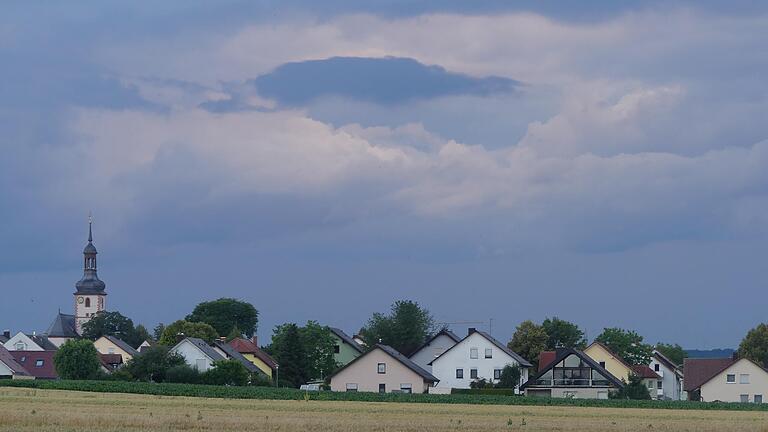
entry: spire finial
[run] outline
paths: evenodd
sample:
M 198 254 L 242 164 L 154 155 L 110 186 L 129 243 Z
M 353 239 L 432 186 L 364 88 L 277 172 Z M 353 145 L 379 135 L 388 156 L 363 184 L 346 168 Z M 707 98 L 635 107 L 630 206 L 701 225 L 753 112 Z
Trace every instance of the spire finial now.
M 92 241 L 92 215 L 90 211 L 89 212 L 89 218 L 88 216 L 89 224 L 89 236 L 88 240 L 90 244 Z

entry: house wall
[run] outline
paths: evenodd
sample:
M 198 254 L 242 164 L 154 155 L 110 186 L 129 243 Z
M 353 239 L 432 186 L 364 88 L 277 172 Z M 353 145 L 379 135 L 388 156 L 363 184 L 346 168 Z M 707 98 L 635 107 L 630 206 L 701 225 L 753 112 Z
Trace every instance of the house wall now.
M 193 344 L 185 340 L 172 349 L 171 351 L 180 354 L 185 360 L 187 364 L 194 368 L 198 368 L 200 372 L 204 372 L 214 367 L 213 366 L 212 361 L 200 350 Z M 203 360 L 202 367 L 198 367 L 198 360 Z
M 50 338 L 49 336 L 48 340 L 52 343 L 58 348 L 60 347 L 69 340 L 71 340 L 71 338 Z
M 399 391 L 401 384 L 411 384 L 413 394 L 427 392 L 429 386 L 422 377 L 379 348 L 375 348 L 331 378 L 331 391 L 345 392 L 348 383 L 358 384 L 358 392 L 379 392 L 379 384 L 386 384 L 386 392 Z M 386 373 L 381 375 L 377 372 L 378 363 L 386 363 Z
M 431 362 L 457 343 L 451 338 L 443 334 L 442 334 L 436 338 L 429 344 L 410 357 L 410 360 L 414 361 L 416 364 L 428 371 L 432 372 L 432 366 L 428 364 Z
M 334 338 L 335 344 L 339 346 L 339 353 L 334 353 L 334 360 L 342 366 L 344 366 L 361 355 L 361 353 L 346 343 L 340 338 L 335 334 L 331 333 L 332 337 Z
M 619 359 L 599 344 L 593 344 L 583 351 L 583 352 L 598 363 L 605 362 L 605 369 L 620 380 L 627 382 L 632 371 Z
M 273 372 L 271 368 L 265 363 L 260 359 L 253 354 L 242 354 L 245 358 L 255 365 L 263 372 L 271 378 L 273 377 Z
M 655 391 L 650 395 L 654 398 L 676 400 L 681 400 L 681 386 L 682 382 L 675 372 L 675 371 L 669 368 L 663 363 L 658 361 L 653 357 L 649 366 L 649 367 L 654 370 L 656 365 L 659 365 L 659 371 L 656 373 L 662 376 L 662 392 Z
M 576 399 L 608 399 L 609 392 L 613 390 L 608 388 L 592 388 L 586 387 L 582 388 L 578 387 L 574 388 L 558 388 L 554 387 L 549 389 L 539 388 L 526 388 L 526 396 L 542 396 L 536 393 L 545 390 L 551 390 L 551 397 L 556 398 L 564 398 L 568 397 Z
M 0 362 L 0 376 L 6 377 L 9 376 L 13 376 L 14 374 L 12 370 L 6 365 L 1 361 Z
M 433 362 L 432 372 L 440 381 L 436 386 L 443 388 L 469 388 L 472 381 L 470 370 L 474 368 L 478 370 L 478 379 L 482 378 L 493 381 L 494 369 L 502 369 L 507 365 L 518 365 L 517 361 L 478 333 L 473 333 L 450 350 L 445 352 L 441 357 Z M 521 384 L 528 380 L 528 368 L 521 368 Z M 470 359 L 471 348 L 478 348 L 478 359 Z M 484 353 L 486 348 L 490 348 L 492 352 L 492 358 L 486 360 Z M 459 367 L 464 373 L 463 379 L 456 378 L 456 371 Z
M 708 402 L 713 401 L 736 402 L 740 402 L 740 395 L 745 394 L 749 395 L 749 402 L 753 402 L 755 394 L 762 395 L 764 402 L 768 403 L 768 373 L 750 361 L 745 359 L 741 359 L 713 378 L 701 386 L 701 399 Z M 749 374 L 749 384 L 740 384 L 740 374 Z M 736 374 L 736 383 L 727 383 L 727 374 Z
M 132 356 L 128 353 L 115 344 L 110 341 L 106 338 L 102 337 L 95 341 L 94 345 L 98 352 L 102 354 L 120 354 L 122 357 L 124 363 L 132 359 Z M 110 353 L 110 349 L 112 350 Z
M 23 333 L 19 332 L 8 340 L 3 346 L 9 351 L 45 351 L 27 336 Z M 20 349 L 15 346 L 20 342 L 24 344 L 24 348 Z
M 82 326 L 86 323 L 91 320 L 93 316 L 97 313 L 105 310 L 106 306 L 106 295 L 81 295 L 75 294 L 75 312 L 76 330 L 78 334 L 82 334 Z M 90 299 L 90 307 L 86 307 L 86 299 Z M 80 298 L 82 298 L 82 304 L 80 299 Z

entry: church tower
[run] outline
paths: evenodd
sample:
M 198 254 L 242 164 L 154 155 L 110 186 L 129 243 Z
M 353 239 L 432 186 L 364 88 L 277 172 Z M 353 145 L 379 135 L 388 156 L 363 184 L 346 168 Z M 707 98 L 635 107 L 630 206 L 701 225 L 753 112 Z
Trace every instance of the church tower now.
M 98 313 L 104 311 L 106 307 L 106 302 L 105 283 L 98 278 L 97 273 L 97 250 L 93 244 L 92 227 L 92 221 L 89 216 L 89 231 L 88 242 L 83 251 L 84 259 L 84 274 L 81 280 L 76 283 L 75 302 L 75 327 L 78 334 L 82 334 L 82 326 Z

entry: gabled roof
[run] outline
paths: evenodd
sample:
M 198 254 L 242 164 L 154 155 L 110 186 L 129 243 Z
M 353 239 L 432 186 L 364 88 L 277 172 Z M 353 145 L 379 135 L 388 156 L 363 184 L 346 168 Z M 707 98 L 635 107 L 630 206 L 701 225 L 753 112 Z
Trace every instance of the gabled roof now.
M 684 391 L 694 391 L 723 371 L 729 367 L 737 361 L 731 358 L 708 358 L 694 359 L 686 358 L 684 361 L 684 370 L 685 374 L 684 385 Z
M 646 379 L 660 379 L 661 377 L 653 370 L 649 366 L 645 365 L 636 365 L 631 368 L 632 372 L 641 378 Z
M 123 360 L 122 355 L 118 354 L 99 354 L 99 357 L 102 367 L 108 371 L 108 372 L 112 372 L 123 364 Z
M 422 368 L 402 354 L 393 348 L 389 346 L 381 344 L 376 344 L 372 350 L 358 357 L 343 367 L 334 372 L 329 378 L 331 378 L 337 375 L 344 370 L 360 360 L 365 358 L 376 349 L 380 349 L 387 354 L 420 376 L 426 381 L 434 383 L 439 382 L 439 379 L 427 371 Z
M 329 327 L 330 331 L 338 337 L 345 343 L 349 345 L 354 349 L 360 353 L 364 353 L 364 349 L 353 339 L 340 329 L 333 327 Z
M 489 334 L 483 331 L 473 330 L 467 336 L 437 357 L 428 364 L 431 365 L 447 353 L 455 348 L 468 338 L 474 334 L 478 334 L 490 342 L 505 353 L 514 359 L 522 367 L 532 367 L 532 364 L 522 357 L 494 338 Z
M 683 372 L 681 370 L 679 365 L 675 365 L 674 362 L 660 352 L 654 349 L 653 353 L 653 357 L 658 361 L 663 364 L 668 368 L 672 370 L 681 377 L 683 376 Z
M 630 370 L 632 370 L 632 366 L 625 360 L 620 356 L 613 351 L 606 345 L 603 342 L 595 341 L 587 347 L 584 351 L 588 350 L 591 346 L 596 345 L 600 346 L 616 359 L 623 365 Z
M 76 331 L 75 320 L 75 316 L 66 314 L 58 313 L 56 317 L 45 333 L 48 337 L 67 338 L 75 338 L 80 337 Z
M 174 350 L 182 344 L 188 342 L 192 344 L 198 348 L 202 352 L 212 361 L 216 361 L 225 360 L 225 358 L 203 340 L 198 338 L 191 337 L 187 337 L 172 348 Z
M 48 351 L 55 351 L 58 349 L 56 345 L 51 342 L 47 337 L 43 335 L 33 334 L 22 334 L 43 350 Z
M 409 358 L 413 357 L 423 349 L 427 347 L 436 339 L 441 336 L 445 336 L 453 340 L 454 344 L 458 343 L 461 339 L 451 331 L 447 329 L 442 329 L 441 331 L 435 334 L 431 337 L 411 354 L 410 354 Z
M 139 352 L 124 341 L 114 336 L 106 335 L 102 337 L 104 337 L 112 343 L 124 351 L 132 357 L 139 355 Z
M 239 362 L 245 366 L 248 371 L 252 373 L 264 373 L 258 367 L 248 360 L 234 348 L 230 345 L 223 341 L 214 341 L 215 346 L 222 350 L 230 359 L 235 360 Z
M 255 344 L 251 341 L 240 338 L 236 338 L 229 342 L 230 345 L 241 354 L 252 354 L 266 364 L 270 368 L 273 370 L 279 365 L 272 357 L 262 350 Z
M 520 390 L 524 390 L 531 382 L 531 385 L 543 375 L 570 355 L 575 355 L 580 358 L 583 362 L 587 363 L 591 368 L 597 371 L 607 379 L 614 385 L 619 388 L 623 388 L 625 384 L 600 365 L 597 362 L 582 351 L 569 348 L 567 349 L 558 349 L 554 360 L 545 368 L 539 371 L 535 376 L 530 378 L 527 382 L 520 386 Z
M 24 376 L 31 376 L 22 365 L 17 362 L 12 354 L 4 347 L 0 344 L 0 361 L 8 367 L 15 375 Z
M 53 359 L 55 355 L 56 351 L 11 351 L 10 353 L 14 358 L 29 374 L 37 379 L 57 379 L 58 377 Z M 41 366 L 37 366 L 39 360 L 43 360 Z
M 3 344 L 9 340 L 9 338 L 6 338 L 5 335 L 1 334 L 0 335 L 0 344 Z

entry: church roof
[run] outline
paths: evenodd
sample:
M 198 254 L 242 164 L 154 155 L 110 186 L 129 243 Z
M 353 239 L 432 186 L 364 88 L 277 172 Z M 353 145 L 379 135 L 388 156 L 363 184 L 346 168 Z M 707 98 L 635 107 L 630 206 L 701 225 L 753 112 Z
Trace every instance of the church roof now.
M 66 314 L 58 313 L 46 332 L 47 337 L 68 338 L 75 338 L 79 337 L 75 329 L 75 316 Z
M 106 284 L 102 281 L 95 275 L 85 275 L 81 280 L 76 283 L 76 290 L 75 294 L 81 294 L 85 295 L 92 294 L 106 295 L 106 293 L 104 292 Z
M 97 251 L 94 245 L 90 242 L 88 242 L 88 243 L 85 247 L 83 253 L 86 254 L 95 254 L 98 252 Z

